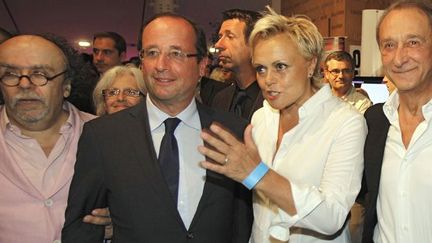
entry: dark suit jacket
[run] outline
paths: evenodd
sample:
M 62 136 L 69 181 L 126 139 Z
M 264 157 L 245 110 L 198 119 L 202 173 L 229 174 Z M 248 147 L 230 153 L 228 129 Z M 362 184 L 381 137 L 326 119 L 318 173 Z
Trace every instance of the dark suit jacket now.
M 214 80 L 206 77 L 202 77 L 200 81 L 200 96 L 202 103 L 209 106 L 212 102 L 215 95 L 221 90 L 231 85 L 230 83 L 226 83 Z
M 213 100 L 210 105 L 213 108 L 219 110 L 225 111 L 229 111 L 232 104 L 236 88 L 236 85 L 233 84 L 223 89 L 216 94 L 214 96 Z M 252 107 L 250 110 L 247 110 L 243 111 L 243 118 L 249 121 L 251 120 L 253 113 L 257 110 L 262 107 L 264 98 L 263 99 L 262 92 L 258 92 Z
M 377 217 L 376 206 L 378 194 L 383 158 L 388 131 L 390 124 L 383 112 L 383 104 L 378 104 L 371 107 L 365 112 L 365 116 L 368 127 L 368 136 L 367 134 L 364 150 L 364 159 L 365 163 L 364 168 L 364 175 L 363 186 L 366 186 L 366 190 L 368 194 L 367 199 L 366 214 L 365 216 L 362 243 L 372 243 L 374 230 L 377 222 Z
M 250 236 L 252 220 L 251 193 L 240 184 L 214 172 L 207 171 L 206 180 L 202 196 L 190 227 L 186 230 L 161 172 L 152 140 L 145 101 L 137 105 L 109 116 L 102 117 L 86 123 L 79 144 L 75 172 L 71 186 L 66 213 L 66 220 L 62 233 L 62 243 L 102 242 L 105 227 L 82 223 L 82 218 L 96 208 L 109 207 L 114 227 L 114 243 L 134 243 L 145 242 L 156 243 L 189 242 L 212 243 L 247 242 Z M 233 131 L 238 137 L 242 137 L 242 133 L 246 123 L 233 115 L 214 111 L 203 105 L 197 104 L 202 127 L 207 129 L 212 121 L 218 121 Z

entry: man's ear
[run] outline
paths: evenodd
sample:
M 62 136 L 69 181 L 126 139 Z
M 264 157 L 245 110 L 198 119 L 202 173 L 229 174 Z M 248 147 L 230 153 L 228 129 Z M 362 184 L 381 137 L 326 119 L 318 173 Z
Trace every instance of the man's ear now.
M 122 52 L 120 55 L 120 60 L 121 62 L 125 60 L 126 58 L 126 52 Z
M 65 80 L 65 84 L 63 86 L 63 97 L 66 98 L 70 96 L 71 92 L 71 82 L 69 80 Z
M 203 57 L 201 61 L 199 63 L 199 74 L 201 77 L 205 76 L 205 73 L 208 62 L 208 57 Z

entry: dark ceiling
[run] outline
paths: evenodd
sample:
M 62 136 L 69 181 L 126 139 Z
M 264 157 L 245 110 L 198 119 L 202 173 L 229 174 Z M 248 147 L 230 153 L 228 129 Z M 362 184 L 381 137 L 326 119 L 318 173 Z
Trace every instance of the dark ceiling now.
M 152 0 L 35 0 L 0 0 L 0 26 L 5 29 L 14 33 L 34 33 L 51 32 L 65 37 L 78 48 L 77 42 L 81 39 L 91 40 L 93 34 L 102 31 L 114 31 L 124 36 L 128 44 L 128 57 L 136 55 L 136 50 L 135 46 L 141 22 L 154 14 L 154 9 L 151 5 Z M 193 19 L 205 29 L 208 40 L 215 29 L 220 18 L 220 13 L 224 10 L 232 8 L 239 8 L 262 11 L 265 5 L 270 4 L 271 0 L 187 0 L 175 0 L 178 6 L 176 12 L 187 16 Z M 90 52 L 90 48 L 81 50 L 85 52 Z

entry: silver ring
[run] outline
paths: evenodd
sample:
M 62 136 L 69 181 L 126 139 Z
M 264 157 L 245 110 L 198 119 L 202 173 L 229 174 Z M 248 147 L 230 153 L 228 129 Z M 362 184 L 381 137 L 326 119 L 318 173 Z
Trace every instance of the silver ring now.
M 228 156 L 226 156 L 224 161 L 224 165 L 226 165 L 227 164 L 229 160 L 228 161 Z

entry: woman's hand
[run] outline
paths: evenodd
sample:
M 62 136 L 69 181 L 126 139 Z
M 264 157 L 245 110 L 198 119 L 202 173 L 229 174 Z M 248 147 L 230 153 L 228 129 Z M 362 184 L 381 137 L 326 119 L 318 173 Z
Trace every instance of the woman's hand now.
M 241 142 L 220 124 L 213 123 L 210 127 L 210 131 L 202 131 L 201 136 L 205 143 L 205 146 L 199 146 L 198 151 L 212 161 L 202 161 L 201 163 L 202 167 L 224 175 L 236 181 L 241 182 L 250 174 L 261 161 L 257 148 L 252 137 L 252 125 L 248 125 L 244 133 L 244 143 Z

